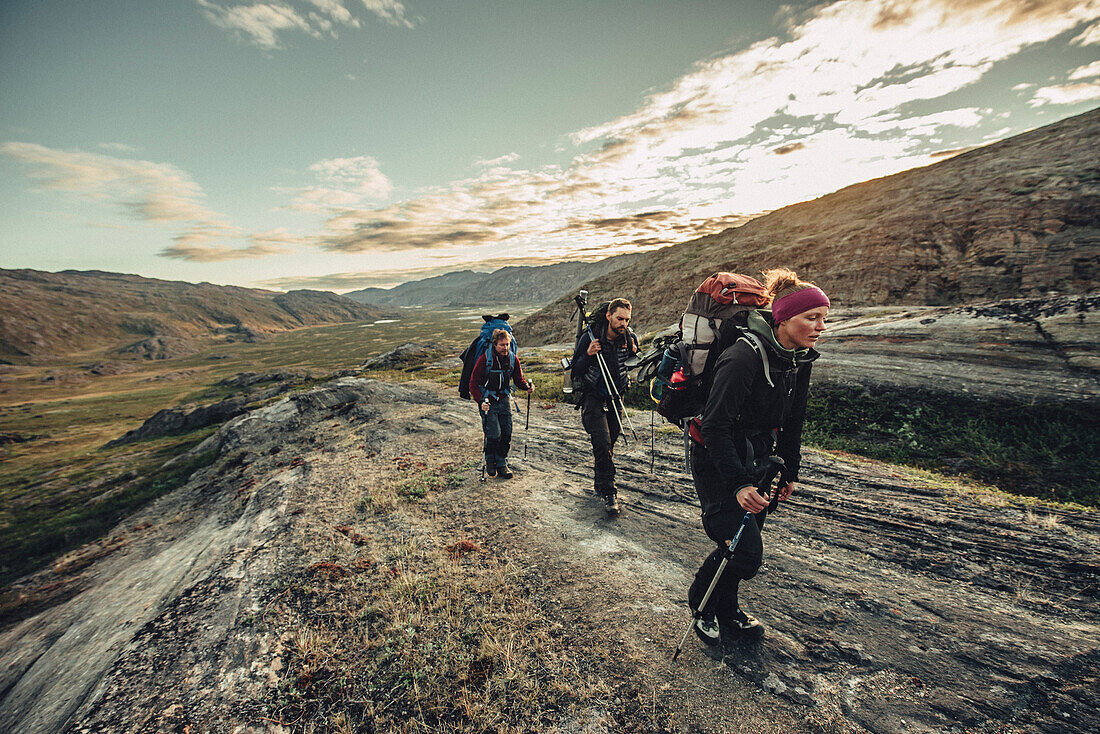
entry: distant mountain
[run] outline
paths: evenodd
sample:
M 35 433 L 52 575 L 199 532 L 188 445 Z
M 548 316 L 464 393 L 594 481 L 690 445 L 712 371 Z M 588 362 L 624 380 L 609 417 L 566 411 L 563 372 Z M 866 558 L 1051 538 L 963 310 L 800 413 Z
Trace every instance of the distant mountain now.
M 693 289 L 712 272 L 723 270 L 753 274 L 770 267 L 786 266 L 821 285 L 837 305 L 952 305 L 1007 298 L 1086 294 L 1097 290 L 1100 265 L 1100 115 L 1099 109 L 953 157 L 943 162 L 850 186 L 819 199 L 792 205 L 720 233 L 640 255 L 632 265 L 586 283 L 595 300 L 621 295 L 635 302 L 635 320 L 640 328 L 658 328 L 676 321 Z M 572 339 L 571 301 L 567 294 L 517 325 L 524 344 L 563 342 Z
M 21 363 L 40 361 L 75 353 L 109 350 L 151 358 L 163 358 L 193 352 L 199 340 L 213 336 L 239 341 L 255 340 L 265 334 L 313 325 L 382 318 L 390 312 L 358 303 L 333 293 L 302 290 L 285 293 L 246 288 L 150 279 L 138 276 L 97 271 L 70 271 L 0 270 L 0 360 Z
M 368 288 L 343 294 L 345 297 L 361 303 L 377 305 L 392 306 L 448 305 L 452 294 L 456 291 L 475 283 L 486 276 L 486 273 L 469 270 L 462 270 L 419 280 L 407 282 L 389 289 L 375 288 Z
M 480 306 L 534 304 L 544 304 L 572 290 L 587 281 L 607 274 L 631 264 L 638 258 L 637 253 L 610 257 L 596 262 L 563 262 L 539 266 L 509 266 L 486 274 L 465 270 L 405 283 L 390 289 L 369 288 L 344 294 L 348 298 L 364 303 L 391 306 Z
M 485 304 L 544 304 L 572 291 L 589 280 L 612 273 L 633 263 L 640 257 L 637 253 L 610 257 L 596 262 L 564 262 L 540 266 L 510 266 L 494 271 L 477 282 L 455 292 L 450 299 L 450 306 L 475 306 Z

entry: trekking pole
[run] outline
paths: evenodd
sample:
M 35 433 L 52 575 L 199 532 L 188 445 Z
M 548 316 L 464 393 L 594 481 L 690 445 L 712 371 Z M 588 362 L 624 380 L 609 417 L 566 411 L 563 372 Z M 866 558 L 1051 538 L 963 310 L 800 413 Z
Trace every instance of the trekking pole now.
M 596 360 L 600 368 L 600 372 L 604 382 L 605 388 L 612 400 L 614 409 L 619 427 L 619 435 L 623 438 L 624 444 L 628 446 L 629 443 L 623 431 L 622 419 L 619 413 L 619 407 L 616 401 L 617 396 L 611 383 L 606 365 L 601 352 L 595 352 Z
M 617 409 L 621 410 L 622 414 L 626 416 L 627 425 L 630 429 L 635 440 L 637 440 L 637 435 L 629 415 L 626 411 L 625 404 L 617 389 L 611 379 L 611 374 L 607 365 L 606 361 L 603 357 L 602 352 L 597 352 L 596 356 L 604 376 L 605 382 L 612 397 L 613 403 L 617 403 Z M 620 430 L 622 427 L 622 423 L 620 418 Z
M 529 432 L 529 428 L 531 404 L 531 392 L 528 392 L 527 397 L 527 412 L 525 425 L 524 448 L 524 459 L 527 459 L 527 447 Z
M 703 598 L 698 607 L 693 613 L 692 620 L 676 648 L 672 660 L 675 661 L 682 650 L 683 646 L 696 623 L 703 615 L 706 607 L 728 563 L 732 557 L 751 515 L 755 520 L 755 516 L 746 511 L 738 528 L 732 540 L 726 542 L 727 548 L 723 552 L 721 561 Z M 770 465 L 767 469 L 758 489 L 766 498 L 770 493 L 772 484 L 785 464 L 780 457 L 769 457 Z
M 675 650 L 672 658 L 674 662 L 678 657 L 690 633 L 701 616 L 729 561 L 749 520 L 750 514 L 746 511 L 741 523 L 732 540 L 726 542 L 727 548 L 723 552 L 722 559 L 708 588 L 698 608 L 694 613 L 691 621 Z
M 655 460 L 654 453 L 654 411 L 651 410 L 651 430 L 650 434 L 651 442 L 651 466 L 650 473 L 654 475 L 654 464 Z

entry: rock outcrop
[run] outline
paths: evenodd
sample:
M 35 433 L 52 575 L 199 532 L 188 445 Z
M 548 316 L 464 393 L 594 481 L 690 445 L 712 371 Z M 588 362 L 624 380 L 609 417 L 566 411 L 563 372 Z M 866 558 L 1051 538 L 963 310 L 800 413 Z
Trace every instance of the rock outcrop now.
M 815 380 L 855 386 L 881 385 L 1026 403 L 1100 405 L 1100 345 L 1094 336 L 1100 332 L 1100 295 L 1043 299 L 1014 299 L 957 307 L 840 308 L 837 321 L 826 331 L 818 348 L 823 355 L 814 366 Z

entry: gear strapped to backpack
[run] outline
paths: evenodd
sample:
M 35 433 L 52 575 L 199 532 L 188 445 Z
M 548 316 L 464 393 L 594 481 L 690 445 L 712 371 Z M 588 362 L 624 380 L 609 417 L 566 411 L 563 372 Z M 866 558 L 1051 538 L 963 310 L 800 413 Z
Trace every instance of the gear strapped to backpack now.
M 651 384 L 651 394 L 657 402 L 656 411 L 672 423 L 683 428 L 685 421 L 701 414 L 713 379 L 713 369 L 721 353 L 736 341 L 745 340 L 763 359 L 765 377 L 770 381 L 767 355 L 758 337 L 747 329 L 747 313 L 768 304 L 767 290 L 759 281 L 749 276 L 720 271 L 707 278 L 693 293 L 680 321 L 680 338 L 665 350 L 664 357 Z
M 461 398 L 467 399 L 471 397 L 470 382 L 474 366 L 480 356 L 484 355 L 486 359 L 486 370 L 494 384 L 500 382 L 500 390 L 491 390 L 491 392 L 509 391 L 511 373 L 515 367 L 518 348 L 510 326 L 507 322 L 509 314 L 503 313 L 496 316 L 482 315 L 484 323 L 479 334 L 460 356 L 463 362 L 463 370 L 460 378 L 459 393 Z M 494 368 L 492 336 L 497 329 L 502 329 L 512 336 L 509 351 L 509 366 L 506 374 Z M 498 380 L 494 372 L 500 373 Z

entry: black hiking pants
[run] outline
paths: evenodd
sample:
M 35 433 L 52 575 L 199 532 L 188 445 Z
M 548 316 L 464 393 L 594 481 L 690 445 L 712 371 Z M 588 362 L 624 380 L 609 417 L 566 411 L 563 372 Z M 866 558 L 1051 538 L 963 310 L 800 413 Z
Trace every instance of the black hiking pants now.
M 584 393 L 582 405 L 582 424 L 590 438 L 594 460 L 594 489 L 599 494 L 605 496 L 615 493 L 615 468 L 612 455 L 614 444 L 621 432 L 621 418 L 618 414 L 612 400 L 590 391 Z
M 484 436 L 484 458 L 487 469 L 506 469 L 512 434 L 513 422 L 510 407 L 510 397 L 506 395 L 496 402 L 490 403 L 490 407 L 482 416 L 482 424 Z
M 718 546 L 705 560 L 697 572 L 689 591 L 689 605 L 697 610 L 719 566 L 726 548 L 725 541 L 733 539 L 747 513 L 738 503 L 734 493 L 730 492 L 705 448 L 693 441 L 691 445 L 691 467 L 695 487 L 704 511 L 702 519 L 705 532 Z M 762 563 L 763 546 L 761 533 L 768 510 L 764 509 L 761 513 L 751 516 L 714 592 L 703 611 L 705 615 L 715 614 L 720 623 L 732 618 L 738 607 L 738 589 L 740 581 L 750 579 L 756 574 Z

